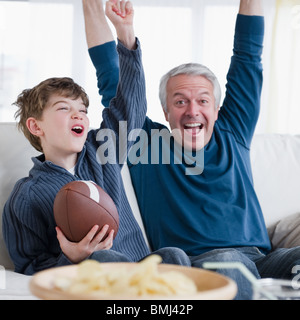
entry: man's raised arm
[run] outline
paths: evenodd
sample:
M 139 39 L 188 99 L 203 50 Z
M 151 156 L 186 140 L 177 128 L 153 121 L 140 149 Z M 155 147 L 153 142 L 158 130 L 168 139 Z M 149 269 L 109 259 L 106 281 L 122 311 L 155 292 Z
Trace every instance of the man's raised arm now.
M 114 40 L 113 35 L 109 26 L 106 19 L 102 0 L 82 0 L 85 23 L 86 38 L 89 50 L 91 48 Z
M 108 107 L 111 100 L 115 96 L 119 78 L 119 60 L 113 35 L 106 18 L 102 0 L 82 0 L 85 23 L 86 40 L 88 45 L 90 58 L 96 70 L 97 80 L 97 84 L 100 96 L 102 96 L 102 104 L 106 107 Z
M 240 0 L 239 14 L 236 22 L 234 42 L 234 54 L 231 60 L 231 64 L 227 76 L 226 94 L 223 105 L 220 112 L 218 121 L 231 130 L 242 145 L 249 147 L 251 143 L 259 115 L 260 109 L 261 92 L 263 80 L 261 58 L 263 50 L 264 28 L 264 24 L 262 0 Z
M 263 16 L 263 11 L 262 0 L 241 0 L 240 3 L 239 15 L 240 14 L 247 15 L 254 16 L 252 15 L 259 16 Z

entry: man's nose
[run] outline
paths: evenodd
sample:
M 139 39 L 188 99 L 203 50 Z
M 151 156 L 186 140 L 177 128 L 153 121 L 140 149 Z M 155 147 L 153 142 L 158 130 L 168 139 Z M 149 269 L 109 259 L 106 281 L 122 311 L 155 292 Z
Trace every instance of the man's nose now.
M 195 101 L 191 101 L 187 108 L 186 112 L 186 116 L 187 115 L 191 117 L 195 117 L 199 115 L 200 113 L 200 108 L 197 102 Z

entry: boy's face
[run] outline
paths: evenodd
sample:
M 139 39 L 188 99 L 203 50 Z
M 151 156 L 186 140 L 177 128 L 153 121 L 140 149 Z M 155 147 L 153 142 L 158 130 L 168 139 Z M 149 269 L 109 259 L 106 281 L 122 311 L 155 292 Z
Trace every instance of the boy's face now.
M 50 98 L 43 112 L 42 120 L 37 120 L 37 124 L 40 130 L 39 134 L 46 159 L 51 160 L 50 158 L 57 157 L 57 159 L 62 159 L 65 157 L 74 156 L 81 152 L 87 137 L 89 126 L 89 120 L 87 116 L 87 110 L 81 98 L 75 100 L 55 94 L 50 97 Z

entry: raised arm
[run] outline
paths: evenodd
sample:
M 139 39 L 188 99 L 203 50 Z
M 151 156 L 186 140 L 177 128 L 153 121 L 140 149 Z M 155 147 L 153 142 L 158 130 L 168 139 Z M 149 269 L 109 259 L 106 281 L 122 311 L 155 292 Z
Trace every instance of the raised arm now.
M 263 16 L 263 11 L 262 0 L 241 0 L 240 3 L 239 15 L 240 14 L 252 16 L 254 15 L 259 16 Z
M 82 0 L 85 23 L 86 40 L 88 45 L 90 58 L 96 70 L 97 84 L 100 96 L 102 96 L 102 104 L 106 107 L 108 107 L 111 100 L 115 96 L 119 78 L 119 59 L 116 48 L 116 44 L 106 18 L 102 0 Z
M 260 103 L 262 84 L 263 82 L 261 58 L 263 49 L 264 29 L 264 20 L 261 0 L 241 0 L 239 12 L 236 23 L 235 31 L 233 56 L 227 77 L 226 94 L 223 105 L 220 111 L 218 122 L 224 129 L 229 130 L 234 133 L 239 143 L 249 148 L 254 133 L 260 110 Z
M 85 23 L 86 38 L 89 50 L 91 48 L 114 40 L 113 35 L 109 26 L 106 19 L 102 0 L 82 0 Z
M 122 166 L 127 157 L 127 153 L 134 141 L 127 141 L 128 134 L 133 130 L 142 128 L 145 120 L 147 107 L 145 83 L 144 70 L 143 70 L 141 49 L 139 41 L 134 35 L 133 26 L 133 17 L 134 13 L 132 5 L 130 1 L 111 1 L 106 2 L 106 14 L 115 26 L 118 37 L 118 44 L 117 49 L 119 56 L 119 81 L 115 98 L 111 100 L 110 106 L 104 110 L 102 115 L 103 119 L 101 129 L 110 129 L 115 133 L 117 150 L 116 156 L 119 164 Z M 106 140 L 105 137 L 107 130 L 99 130 L 96 140 L 101 143 Z M 101 163 L 105 163 L 103 160 Z
M 111 0 L 106 2 L 106 14 L 113 24 L 116 30 L 118 38 L 128 49 L 132 50 L 136 49 L 136 41 L 134 33 L 133 25 L 133 21 L 134 11 L 130 1 Z

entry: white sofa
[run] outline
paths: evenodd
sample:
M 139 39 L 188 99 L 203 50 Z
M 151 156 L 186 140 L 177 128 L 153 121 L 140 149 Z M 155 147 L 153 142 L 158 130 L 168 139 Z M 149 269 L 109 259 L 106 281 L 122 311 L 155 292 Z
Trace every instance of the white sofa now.
M 300 136 L 280 135 L 257 135 L 254 139 L 251 152 L 255 187 L 261 203 L 269 233 L 274 246 L 286 247 L 300 245 Z M 2 216 L 3 207 L 15 183 L 18 179 L 27 175 L 32 165 L 31 158 L 37 154 L 13 123 L 0 123 L 0 148 L 1 152 L 0 165 L 0 267 L 0 299 L 34 299 L 28 288 L 30 277 L 13 272 L 13 265 L 6 250 L 2 234 Z M 132 187 L 128 167 L 123 168 L 123 177 L 128 197 L 136 218 L 144 231 L 141 220 L 134 192 Z

